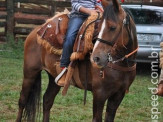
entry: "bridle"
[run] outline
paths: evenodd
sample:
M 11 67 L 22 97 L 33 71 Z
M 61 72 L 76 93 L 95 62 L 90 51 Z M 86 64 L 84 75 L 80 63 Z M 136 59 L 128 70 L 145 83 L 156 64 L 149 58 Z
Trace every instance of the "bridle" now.
M 129 58 L 130 56 L 134 54 L 138 51 L 138 47 L 133 51 L 116 60 L 113 60 L 113 58 L 111 54 L 111 53 L 108 52 L 107 54 L 108 58 L 107 56 L 107 61 L 108 61 L 106 66 L 111 67 L 109 68 L 114 69 L 116 70 L 125 72 L 134 71 L 136 68 L 136 63 L 133 64 L 133 66 L 126 66 L 128 67 L 121 66 L 117 64 L 116 63 L 124 61 L 124 60 Z M 123 24 L 120 30 L 116 36 L 111 40 L 113 41 L 109 41 L 98 38 L 97 39 L 96 41 L 98 41 L 107 45 L 108 45 L 112 47 L 111 51 L 112 53 L 112 49 L 113 51 L 115 47 L 116 47 L 118 39 L 117 38 L 121 35 L 119 34 L 123 33 L 123 27 L 126 27 L 127 29 L 128 34 L 129 38 L 129 42 L 130 41 L 134 42 L 133 41 L 130 31 L 130 16 L 127 12 L 126 15 L 126 16 L 123 20 Z M 104 69 L 105 67 L 101 69 L 100 74 L 101 77 L 104 78 Z M 123 44 L 124 48 L 128 49 L 124 46 Z M 122 41 L 123 43 L 123 39 L 122 37 Z
M 120 35 L 122 31 L 122 26 L 118 34 L 114 37 L 112 41 L 102 40 L 104 39 L 97 38 L 97 41 L 101 42 L 108 45 L 112 47 L 114 47 L 114 45 L 115 45 L 117 41 L 116 41 L 119 36 Z
M 119 34 L 123 33 L 123 27 L 126 27 L 127 28 L 127 30 L 129 37 L 129 41 L 133 41 L 133 39 L 132 39 L 130 31 L 128 27 L 127 26 L 131 25 L 130 24 L 130 15 L 127 13 L 126 17 L 123 19 L 123 24 L 120 30 L 116 36 L 111 40 L 113 41 L 109 41 L 98 38 L 97 39 L 96 41 L 98 41 L 107 45 L 111 46 L 112 47 L 111 52 L 112 52 L 113 49 L 116 45 L 118 39 L 117 38 L 121 35 Z M 118 62 L 122 61 L 127 58 L 134 54 L 138 51 L 138 46 L 136 49 L 128 54 L 127 54 L 121 58 L 116 60 L 113 60 L 111 53 L 109 53 L 108 53 L 107 57 L 108 55 L 108 62 L 110 62 L 114 64 Z

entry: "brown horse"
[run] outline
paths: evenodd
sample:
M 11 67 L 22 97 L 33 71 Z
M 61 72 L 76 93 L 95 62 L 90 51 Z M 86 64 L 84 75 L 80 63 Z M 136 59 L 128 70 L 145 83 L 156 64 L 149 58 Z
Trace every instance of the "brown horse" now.
M 129 89 L 129 87 L 135 78 L 136 72 L 135 62 L 134 62 L 137 49 L 137 42 L 135 25 L 133 21 L 121 7 L 117 0 L 113 0 L 105 9 L 104 14 L 101 21 L 101 27 L 99 35 L 91 56 L 92 62 L 88 61 L 78 61 L 79 76 L 83 85 L 87 74 L 85 73 L 90 72 L 88 76 L 88 83 L 87 90 L 92 91 L 93 95 L 93 122 L 102 122 L 102 114 L 105 102 L 107 101 L 107 105 L 105 119 L 106 122 L 113 122 L 117 109 L 125 95 L 125 91 Z M 25 42 L 24 59 L 24 78 L 22 86 L 22 90 L 20 95 L 19 104 L 19 110 L 16 122 L 21 122 L 24 112 L 24 118 L 30 122 L 35 121 L 36 111 L 36 107 L 39 111 L 39 106 L 41 86 L 41 71 L 46 70 L 48 74 L 49 78 L 49 83 L 46 91 L 43 97 L 43 122 L 49 122 L 50 110 L 56 96 L 60 90 L 60 87 L 54 83 L 54 80 L 57 75 L 56 69 L 54 64 L 59 60 L 60 56 L 49 53 L 41 46 L 37 42 L 37 30 L 41 27 L 38 27 L 30 33 Z M 84 73 L 87 64 L 87 71 L 88 72 Z M 100 71 L 103 75 L 103 77 L 100 76 Z

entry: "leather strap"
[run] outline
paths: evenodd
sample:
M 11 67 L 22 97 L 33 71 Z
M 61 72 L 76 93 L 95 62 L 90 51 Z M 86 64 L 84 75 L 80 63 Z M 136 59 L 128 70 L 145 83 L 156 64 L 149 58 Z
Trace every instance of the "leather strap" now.
M 80 79 L 79 70 L 78 64 L 77 66 L 76 64 L 75 69 L 73 75 L 74 83 L 75 85 L 82 89 L 84 89 L 84 87 Z
M 111 46 L 112 47 L 113 47 L 113 43 L 99 38 L 97 38 L 97 42 L 98 41 Z
M 84 89 L 85 87 L 84 94 L 84 106 L 86 103 L 87 94 L 88 82 L 88 73 L 89 75 L 88 70 L 89 68 L 88 63 L 89 59 L 87 58 L 90 56 L 87 55 L 85 59 L 85 76 Z
M 123 25 L 117 35 L 113 38 L 114 39 L 110 41 L 106 40 L 105 40 L 98 38 L 97 41 L 99 41 L 103 43 L 111 46 L 111 47 L 115 47 L 114 46 L 117 42 L 118 41 L 118 37 L 119 37 L 122 31 Z
M 128 58 L 129 57 L 138 51 L 139 47 L 138 46 L 135 50 L 130 53 L 126 55 L 125 54 L 125 58 Z
M 58 30 L 59 26 L 59 21 L 57 17 L 56 19 L 54 19 L 55 24 L 56 22 L 56 27 L 55 34 L 57 35 L 59 32 L 59 28 Z
M 108 68 L 109 66 L 112 70 L 113 69 L 120 71 L 128 72 L 136 70 L 136 64 L 134 64 L 134 65 L 130 67 L 126 67 L 120 66 L 116 64 L 109 62 L 108 64 Z

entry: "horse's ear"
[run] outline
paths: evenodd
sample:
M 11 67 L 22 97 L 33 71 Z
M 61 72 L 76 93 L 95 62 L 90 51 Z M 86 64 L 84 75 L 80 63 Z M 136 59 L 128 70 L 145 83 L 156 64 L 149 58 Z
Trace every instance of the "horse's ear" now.
M 102 5 L 104 9 L 109 5 L 109 0 L 101 0 Z
M 118 0 L 112 0 L 113 4 L 114 7 L 117 12 L 119 12 L 120 8 L 120 4 L 119 4 Z

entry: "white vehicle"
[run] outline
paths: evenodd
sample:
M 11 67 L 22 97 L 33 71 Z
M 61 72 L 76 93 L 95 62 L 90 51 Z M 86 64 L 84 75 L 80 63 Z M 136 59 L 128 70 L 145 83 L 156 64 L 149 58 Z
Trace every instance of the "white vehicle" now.
M 130 12 L 133 17 L 136 24 L 137 32 L 137 36 L 139 45 L 139 49 L 137 55 L 137 62 L 140 62 L 149 63 L 154 60 L 157 60 L 149 57 L 153 51 L 159 53 L 160 49 L 160 42 L 163 41 L 163 7 L 154 6 L 148 5 L 122 5 L 123 8 Z

